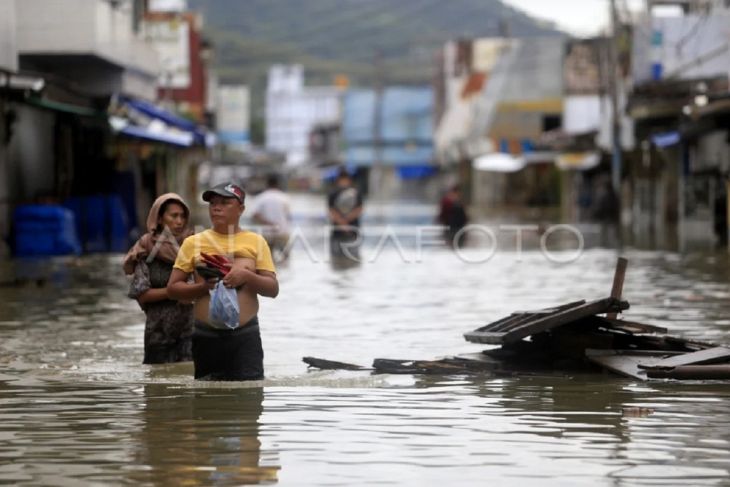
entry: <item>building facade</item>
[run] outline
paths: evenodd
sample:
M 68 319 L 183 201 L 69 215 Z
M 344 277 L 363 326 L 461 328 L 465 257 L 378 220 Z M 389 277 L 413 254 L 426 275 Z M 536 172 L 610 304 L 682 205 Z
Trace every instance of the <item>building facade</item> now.
M 730 23 L 730 10 L 723 2 L 663 2 L 683 7 L 685 15 L 665 17 L 650 9 L 649 15 L 635 26 L 632 53 L 634 86 L 630 98 L 628 111 L 636 123 L 637 154 L 627 176 L 632 218 L 626 222 L 634 234 L 650 243 L 657 241 L 672 241 L 678 248 L 709 247 L 726 243 L 728 239 L 728 182 L 730 167 L 728 161 L 730 129 L 730 51 L 728 47 L 727 27 Z
M 305 86 L 303 67 L 299 65 L 274 65 L 269 70 L 266 95 L 265 119 L 266 125 L 266 149 L 286 154 L 287 165 L 291 167 L 301 166 L 309 161 L 310 135 L 315 128 L 322 124 L 340 123 L 341 115 L 341 103 L 342 94 L 340 89 L 328 86 L 310 87 Z

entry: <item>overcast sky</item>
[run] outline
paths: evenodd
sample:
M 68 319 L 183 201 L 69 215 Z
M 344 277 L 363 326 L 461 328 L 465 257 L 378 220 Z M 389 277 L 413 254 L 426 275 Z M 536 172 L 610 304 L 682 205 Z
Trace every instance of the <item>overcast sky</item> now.
M 586 36 L 598 34 L 607 27 L 609 15 L 609 0 L 501 0 L 504 2 L 522 10 L 533 16 L 553 21 L 561 28 L 576 36 Z M 618 5 L 626 4 L 633 10 L 643 9 L 645 4 L 644 0 L 617 0 Z

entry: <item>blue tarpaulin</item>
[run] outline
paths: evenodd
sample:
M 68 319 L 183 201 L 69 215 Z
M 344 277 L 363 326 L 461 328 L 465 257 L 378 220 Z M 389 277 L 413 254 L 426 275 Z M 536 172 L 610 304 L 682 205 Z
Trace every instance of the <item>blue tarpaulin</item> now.
M 152 103 L 119 95 L 117 99 L 118 107 L 124 109 L 125 113 L 113 112 L 113 120 L 112 125 L 115 131 L 128 136 L 157 142 L 161 142 L 183 147 L 189 147 L 196 144 L 206 146 L 212 145 L 211 135 L 205 127 L 166 110 Z M 126 119 L 126 123 L 122 123 L 122 119 Z
M 398 167 L 398 174 L 401 180 L 409 180 L 424 179 L 434 175 L 437 171 L 437 168 L 431 165 L 417 165 L 415 166 Z
M 142 100 L 133 99 L 126 97 L 119 97 L 120 102 L 126 104 L 151 118 L 153 118 L 161 120 L 167 124 L 188 131 L 195 131 L 197 127 L 196 123 L 165 110 L 149 102 Z
M 119 133 L 129 136 L 157 142 L 167 143 L 173 145 L 181 147 L 190 147 L 193 143 L 194 139 L 192 134 L 188 132 L 177 132 L 179 133 L 161 132 L 153 131 L 145 127 L 130 125 L 120 129 Z
M 659 148 L 663 148 L 678 144 L 681 140 L 680 132 L 674 131 L 659 133 L 651 136 L 651 140 L 654 145 Z

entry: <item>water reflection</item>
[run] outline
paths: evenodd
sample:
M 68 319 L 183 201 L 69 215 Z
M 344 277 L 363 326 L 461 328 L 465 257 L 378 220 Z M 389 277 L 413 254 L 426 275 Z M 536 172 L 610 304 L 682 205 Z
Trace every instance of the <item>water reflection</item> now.
M 144 388 L 143 421 L 138 443 L 139 449 L 135 455 L 135 464 L 141 468 L 130 476 L 136 482 L 176 485 L 245 485 L 277 482 L 279 466 L 261 465 L 261 443 L 259 437 L 259 420 L 263 410 L 264 390 L 259 387 L 238 387 L 230 388 L 212 387 L 189 389 L 184 387 L 162 384 L 146 384 Z

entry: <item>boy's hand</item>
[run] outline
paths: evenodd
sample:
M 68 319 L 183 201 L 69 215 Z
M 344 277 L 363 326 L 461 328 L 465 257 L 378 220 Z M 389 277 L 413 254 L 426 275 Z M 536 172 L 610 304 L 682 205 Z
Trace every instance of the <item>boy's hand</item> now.
M 207 290 L 211 290 L 214 289 L 219 279 L 215 278 L 210 278 L 202 281 L 199 284 L 203 286 L 203 288 Z
M 225 286 L 229 288 L 237 288 L 243 286 L 250 278 L 253 273 L 249 270 L 241 267 L 235 267 L 226 274 L 222 280 Z

